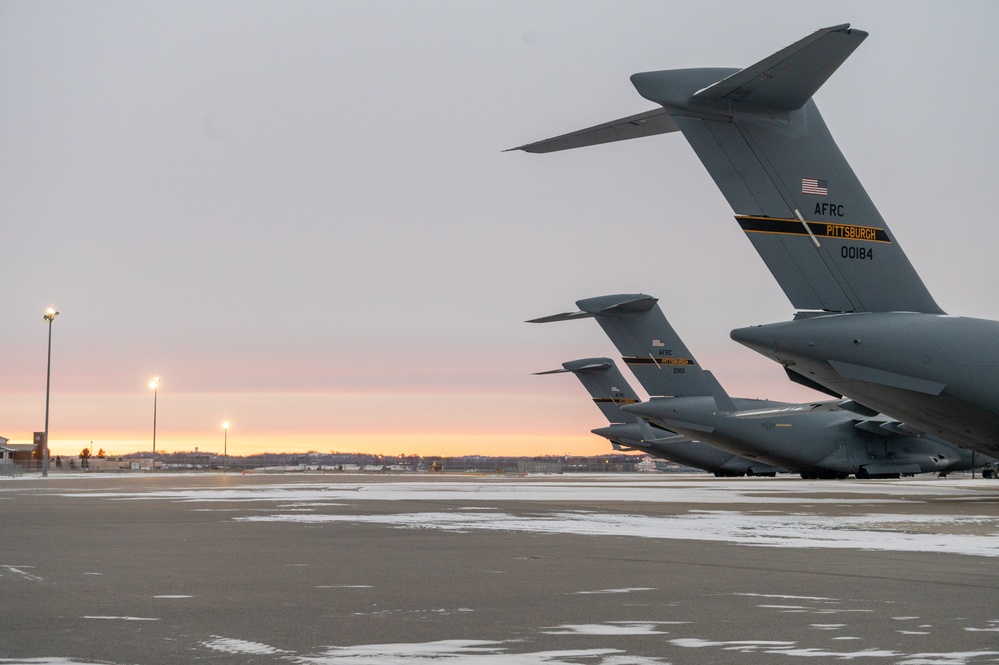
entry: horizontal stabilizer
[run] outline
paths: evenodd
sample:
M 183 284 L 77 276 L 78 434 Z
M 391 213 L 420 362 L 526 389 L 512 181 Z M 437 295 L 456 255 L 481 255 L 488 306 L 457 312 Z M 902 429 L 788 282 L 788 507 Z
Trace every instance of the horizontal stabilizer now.
M 677 125 L 665 109 L 660 108 L 613 121 L 507 150 L 519 150 L 531 153 L 545 153 L 642 137 L 678 131 Z
M 659 302 L 657 298 L 644 294 L 616 294 L 608 296 L 602 296 L 580 300 L 576 304 L 580 307 L 579 311 L 556 314 L 525 321 L 529 323 L 543 323 L 556 322 L 595 317 L 599 315 L 609 315 L 648 312 Z
M 562 364 L 564 368 L 533 373 L 532 375 L 543 375 L 572 372 L 599 370 L 608 369 L 615 365 L 609 358 L 595 358 L 569 362 Z
M 782 110 L 793 110 L 801 108 L 863 41 L 869 33 L 849 28 L 849 23 L 819 30 L 759 62 L 736 73 L 694 94 L 693 99 L 723 99 L 750 104 L 754 106 Z
M 526 321 L 529 323 L 543 323 L 563 321 L 585 318 L 590 318 L 594 315 L 588 312 L 578 311 L 576 312 L 569 312 L 552 315 Z
M 576 304 L 583 311 L 579 314 L 587 313 L 591 315 L 611 315 L 646 312 L 652 309 L 658 302 L 657 298 L 644 294 L 613 294 L 615 295 L 601 296 L 579 300 Z

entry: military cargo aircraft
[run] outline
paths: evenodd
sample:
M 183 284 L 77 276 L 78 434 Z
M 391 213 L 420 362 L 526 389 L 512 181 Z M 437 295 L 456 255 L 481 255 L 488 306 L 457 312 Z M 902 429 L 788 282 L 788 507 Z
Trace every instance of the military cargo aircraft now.
M 970 469 L 996 461 L 992 458 L 965 450 L 937 438 L 912 432 L 905 426 L 847 400 L 798 404 L 729 397 L 711 373 L 701 367 L 663 314 L 656 298 L 645 294 L 615 294 L 576 301 L 580 310 L 532 320 L 539 323 L 594 317 L 651 397 L 649 401 L 624 405 L 620 409 L 673 432 L 695 438 L 734 454 L 799 473 L 804 478 L 844 478 L 853 473 L 859 478 L 896 477 L 928 472 L 945 473 Z
M 743 458 L 709 445 L 651 425 L 635 415 L 624 412 L 621 407 L 640 403 L 640 399 L 612 360 L 608 358 L 588 358 L 563 363 L 563 369 L 540 372 L 536 375 L 544 375 L 570 372 L 577 377 L 611 425 L 590 431 L 609 440 L 615 449 L 628 451 L 637 450 L 680 464 L 707 471 L 719 477 L 758 475 L 772 476 L 783 469 L 774 468 L 755 460 Z
M 630 77 L 638 92 L 661 108 L 517 148 L 529 152 L 547 152 L 678 131 L 684 135 L 735 212 L 739 224 L 798 312 L 792 321 L 735 329 L 731 338 L 782 364 L 792 380 L 838 397 L 845 396 L 920 430 L 984 453 L 999 454 L 999 322 L 947 315 L 935 302 L 834 141 L 811 97 L 868 35 L 845 24 L 822 29 L 745 69 L 686 69 L 639 73 Z

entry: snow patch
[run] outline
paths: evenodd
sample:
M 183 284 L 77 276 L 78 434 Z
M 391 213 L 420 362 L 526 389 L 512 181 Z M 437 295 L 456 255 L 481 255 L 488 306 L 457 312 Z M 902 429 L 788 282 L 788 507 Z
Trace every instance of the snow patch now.
M 946 533 L 916 533 L 879 530 L 879 526 L 892 522 L 885 515 L 827 516 L 808 514 L 757 514 L 738 511 L 706 511 L 684 515 L 667 517 L 637 515 L 569 512 L 534 515 L 513 515 L 501 512 L 477 513 L 430 512 L 370 515 L 288 514 L 256 515 L 232 518 L 236 521 L 255 522 L 295 522 L 303 524 L 318 524 L 348 522 L 391 525 L 400 528 L 437 529 L 461 533 L 476 530 L 525 532 L 724 542 L 755 546 L 787 548 L 858 549 L 904 552 L 930 552 L 999 557 L 999 533 L 977 535 Z M 970 519 L 966 516 L 907 516 L 907 523 L 964 524 Z M 999 523 L 999 519 L 989 517 L 984 519 Z
M 213 635 L 211 640 L 202 642 L 202 645 L 213 650 L 231 654 L 252 654 L 257 655 L 280 654 L 293 653 L 288 651 L 283 650 L 264 644 L 231 638 L 227 638 Z

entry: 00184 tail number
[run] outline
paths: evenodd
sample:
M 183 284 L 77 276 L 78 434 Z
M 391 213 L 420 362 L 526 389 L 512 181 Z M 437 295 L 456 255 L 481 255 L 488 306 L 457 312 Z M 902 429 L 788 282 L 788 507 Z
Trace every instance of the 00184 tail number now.
M 843 246 L 841 249 L 841 258 L 848 259 L 869 260 L 873 260 L 873 249 L 860 246 Z

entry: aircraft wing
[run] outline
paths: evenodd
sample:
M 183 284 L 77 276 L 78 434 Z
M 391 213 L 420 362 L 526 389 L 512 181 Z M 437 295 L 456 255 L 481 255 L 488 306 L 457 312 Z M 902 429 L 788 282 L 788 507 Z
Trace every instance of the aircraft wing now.
M 630 116 L 566 134 L 510 149 L 506 151 L 520 150 L 531 153 L 545 153 L 636 138 L 638 138 L 679 131 L 678 126 L 664 107 Z

